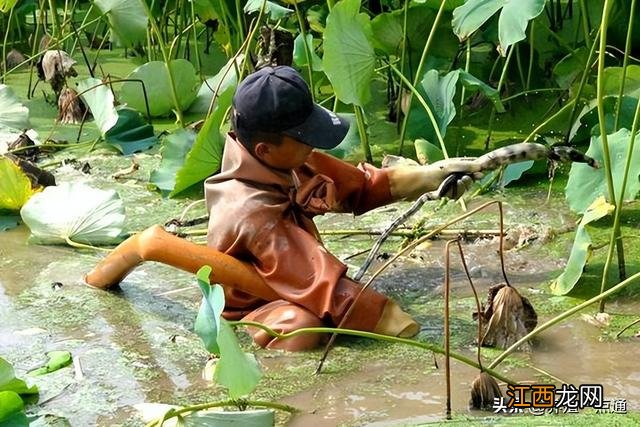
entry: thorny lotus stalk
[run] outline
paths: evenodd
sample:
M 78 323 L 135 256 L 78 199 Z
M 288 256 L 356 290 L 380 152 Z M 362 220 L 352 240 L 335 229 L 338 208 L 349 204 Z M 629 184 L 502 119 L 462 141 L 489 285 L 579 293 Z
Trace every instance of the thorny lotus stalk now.
M 636 0 L 631 0 L 629 20 L 627 31 L 622 71 L 622 75 L 616 105 L 614 130 L 619 130 L 620 112 L 622 104 L 629 59 L 629 53 L 631 50 L 632 35 L 634 24 Z

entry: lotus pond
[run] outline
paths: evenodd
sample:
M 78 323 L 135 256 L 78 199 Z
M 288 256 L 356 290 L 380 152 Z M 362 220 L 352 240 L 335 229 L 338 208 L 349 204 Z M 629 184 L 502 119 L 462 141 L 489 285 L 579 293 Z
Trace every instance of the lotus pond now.
M 373 0 L 73 1 L 0 0 L 0 30 L 3 38 L 0 101 L 0 426 L 47 425 L 213 425 L 211 409 L 223 407 L 248 414 L 257 407 L 274 409 L 276 425 L 298 426 L 500 425 L 640 425 L 640 370 L 636 361 L 640 334 L 640 150 L 635 143 L 640 121 L 640 38 L 636 0 L 524 0 L 520 3 L 471 0 Z M 515 163 L 486 174 L 459 202 L 443 200 L 425 203 L 386 239 L 361 280 L 395 300 L 422 325 L 418 336 L 404 340 L 339 334 L 319 371 L 324 349 L 296 353 L 259 349 L 241 327 L 220 319 L 220 289 L 201 271 L 197 276 L 152 261 L 138 266 L 117 286 L 106 291 L 87 286 L 83 277 L 122 240 L 157 224 L 195 243 L 206 244 L 202 180 L 218 171 L 231 101 L 238 79 L 266 64 L 293 64 L 312 87 L 315 100 L 353 120 L 348 136 L 331 154 L 351 162 L 368 161 L 380 166 L 387 154 L 424 164 L 448 157 L 481 155 L 498 147 L 525 141 L 551 146 L 569 145 L 597 160 L 599 170 L 580 164 Z M 403 201 L 362 215 L 330 214 L 315 218 L 325 245 L 356 274 L 382 233 L 413 205 Z M 521 389 L 523 402 L 537 402 L 534 408 L 502 408 Z M 557 410 L 544 405 L 552 386 Z M 492 376 L 502 400 L 481 376 Z M 481 394 L 484 410 L 471 407 Z M 470 281 L 479 295 L 479 308 Z

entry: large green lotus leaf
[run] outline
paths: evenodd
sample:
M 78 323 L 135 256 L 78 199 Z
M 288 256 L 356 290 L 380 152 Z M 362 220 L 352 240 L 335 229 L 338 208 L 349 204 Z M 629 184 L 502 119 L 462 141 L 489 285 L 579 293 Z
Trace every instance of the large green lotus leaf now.
M 308 67 L 308 62 L 307 53 L 303 41 L 302 34 L 298 34 L 294 41 L 293 62 L 299 67 Z M 310 33 L 306 35 L 307 44 L 311 52 L 311 60 L 312 70 L 318 72 L 323 71 L 322 60 L 315 52 L 314 48 L 313 37 Z
M 160 61 L 151 61 L 135 69 L 127 78 L 142 80 L 146 89 L 150 112 L 151 116 L 165 116 L 175 109 L 168 72 L 164 62 Z M 182 110 L 186 110 L 196 97 L 200 82 L 194 66 L 188 61 L 184 59 L 171 60 L 170 65 L 174 78 L 179 105 Z M 139 82 L 124 82 L 120 91 L 121 100 L 140 112 L 147 112 L 143 89 Z
M 435 118 L 442 136 L 445 136 L 448 124 L 452 121 L 456 114 L 454 99 L 456 91 L 456 85 L 458 81 L 466 88 L 469 95 L 478 91 L 482 93 L 493 102 L 497 112 L 504 112 L 504 108 L 501 102 L 498 91 L 463 70 L 459 69 L 452 71 L 441 77 L 436 70 L 430 70 L 425 73 L 417 90 L 425 99 Z M 431 123 L 421 103 L 415 98 L 412 103 L 412 109 L 408 124 L 408 137 L 413 138 L 423 138 L 429 141 L 439 141 Z
M 14 7 L 18 0 L 0 0 L 0 12 L 7 13 Z
M 0 391 L 12 391 L 22 396 L 26 396 L 38 394 L 38 389 L 35 385 L 30 387 L 21 379 L 16 378 L 14 369 L 10 363 L 0 357 Z
M 213 268 L 209 266 L 202 266 L 197 273 L 198 284 L 203 295 L 199 311 L 195 321 L 194 329 L 196 334 L 200 337 L 204 344 L 206 350 L 213 354 L 220 355 L 221 351 L 218 343 L 218 339 L 220 328 L 220 321 L 225 302 L 223 288 L 219 285 L 210 285 L 209 277 Z
M 578 118 L 575 122 L 570 133 L 570 140 L 574 143 L 579 143 L 583 141 L 588 141 L 591 136 L 600 136 L 600 130 L 597 106 L 597 100 L 594 100 L 584 107 Z M 631 129 L 638 100 L 639 99 L 628 96 L 622 97 L 622 104 L 620 108 L 620 114 L 618 128 L 624 128 Z M 615 132 L 615 116 L 618 100 L 618 96 L 608 96 L 604 98 L 602 103 L 605 116 L 605 128 L 608 134 Z
M 127 155 L 146 150 L 156 145 L 159 141 L 154 132 L 153 128 L 139 112 L 130 108 L 123 107 L 117 110 L 118 118 L 116 124 L 105 133 L 104 137 L 106 142 L 120 151 L 123 155 Z
M 402 50 L 403 35 L 404 11 L 401 9 L 379 14 L 372 19 L 371 23 L 377 47 L 381 49 L 386 53 L 390 55 L 396 55 Z M 429 28 L 433 23 L 435 16 L 435 12 L 425 5 L 411 4 L 408 11 L 407 18 L 407 47 L 412 50 L 417 50 L 421 52 L 428 37 L 429 31 L 425 31 L 425 28 Z
M 610 201 L 605 173 L 602 141 L 600 137 L 592 137 L 590 145 L 586 155 L 596 159 L 601 166 L 599 169 L 594 169 L 583 163 L 573 163 L 570 170 L 569 177 L 565 190 L 566 198 L 571 209 L 578 213 L 584 212 L 597 197 L 604 196 Z M 628 146 L 632 132 L 626 129 L 622 129 L 614 134 L 609 135 L 607 139 L 609 148 L 614 188 L 617 200 L 620 194 L 626 161 Z M 640 189 L 640 145 L 637 135 L 632 156 L 627 184 L 624 197 L 625 200 L 634 200 Z
M 12 391 L 0 391 L 0 425 L 11 425 L 6 423 L 11 419 L 13 421 L 14 416 L 23 412 L 24 408 L 24 404 L 20 396 L 16 393 Z
M 567 264 L 562 274 L 552 283 L 550 287 L 553 293 L 559 295 L 564 295 L 572 290 L 582 275 L 583 270 L 592 252 L 591 239 L 586 229 L 586 225 L 603 217 L 612 213 L 614 209 L 614 206 L 606 202 L 603 196 L 599 196 L 590 205 L 585 212 L 583 217 L 577 228 L 575 238 Z
M 232 399 L 238 399 L 251 393 L 255 388 L 260 380 L 262 373 L 259 365 L 253 354 L 243 352 L 239 345 L 234 331 L 224 318 L 220 318 L 220 328 L 218 338 L 218 343 L 220 350 L 220 359 L 216 365 L 215 376 L 216 382 L 224 386 L 228 389 L 229 395 Z
M 235 91 L 235 86 L 229 86 L 226 91 L 220 94 L 212 113 L 206 120 L 185 160 L 184 164 L 176 174 L 175 185 L 173 191 L 169 194 L 172 197 L 192 186 L 199 183 L 217 171 L 220 167 L 225 139 L 220 130 L 228 109 L 231 105 L 233 95 Z
M 203 82 L 198 92 L 196 99 L 189 108 L 189 113 L 196 113 L 207 114 L 215 91 L 218 89 L 218 93 L 223 93 L 230 87 L 236 87 L 237 83 L 237 73 L 241 68 L 242 63 L 245 55 L 241 54 L 235 60 L 235 64 L 232 58 L 222 67 L 216 75 Z
M 124 205 L 115 190 L 101 190 L 90 187 L 83 183 L 63 183 L 57 186 L 46 187 L 42 192 L 35 195 L 21 208 L 21 216 L 25 224 L 30 228 L 33 240 L 39 243 L 48 244 L 64 244 L 69 240 L 93 245 L 118 243 L 122 238 L 125 216 Z
M 5 210 L 15 212 L 19 211 L 22 207 L 33 195 L 39 191 L 38 189 L 32 189 L 31 183 L 29 179 L 25 174 L 14 162 L 7 158 L 0 156 L 0 210 Z
M 29 121 L 29 110 L 18 99 L 11 88 L 4 84 L 0 84 L 0 127 L 6 127 L 22 131 L 31 127 Z
M 530 20 L 538 16 L 544 10 L 545 0 L 505 0 L 499 19 L 499 38 L 500 44 L 498 49 L 502 55 L 505 55 L 508 48 L 512 45 L 526 38 L 525 31 Z
M 82 98 L 88 106 L 93 116 L 94 120 L 102 135 L 104 136 L 106 132 L 114 126 L 118 120 L 118 114 L 114 105 L 114 96 L 109 86 L 102 83 L 101 79 L 91 78 L 86 79 L 78 82 L 78 93 L 80 93 Z
M 528 22 L 539 15 L 544 9 L 545 0 L 470 0 L 454 10 L 452 23 L 455 33 L 461 41 L 466 39 L 501 8 L 498 26 L 499 48 L 500 53 L 504 55 L 509 46 L 525 39 L 525 32 Z
M 623 94 L 627 96 L 636 97 L 640 97 L 640 65 L 628 65 L 625 77 L 625 85 Z M 621 81 L 622 81 L 622 77 L 623 67 L 607 67 L 604 72 L 604 91 L 605 95 L 618 95 Z
M 286 17 L 294 11 L 287 8 L 279 5 L 275 2 L 263 0 L 248 0 L 244 8 L 245 13 L 249 14 L 260 11 L 264 2 L 266 1 L 265 8 L 265 13 L 270 16 L 274 20 L 279 20 Z
M 138 43 L 142 43 L 146 42 L 148 18 L 143 6 L 139 0 L 94 0 L 95 5 L 105 14 L 107 15 L 110 28 L 124 46 L 132 46 Z
M 158 168 L 151 173 L 150 182 L 156 186 L 163 194 L 167 194 L 174 190 L 176 179 L 176 173 L 183 166 L 187 153 L 191 150 L 196 138 L 196 134 L 190 130 L 181 129 L 169 135 L 164 139 L 161 153 L 162 159 Z
M 324 48 L 323 67 L 334 88 L 337 97 L 344 103 L 363 106 L 370 100 L 371 94 L 370 89 L 376 58 L 373 46 L 373 34 L 369 17 L 363 13 L 359 13 L 360 5 L 360 0 L 342 0 L 334 6 L 327 18 L 326 28 L 324 34 Z
M 47 353 L 48 361 L 42 366 L 34 370 L 29 372 L 30 375 L 36 376 L 43 375 L 54 372 L 65 367 L 70 365 L 72 362 L 72 357 L 70 352 L 66 351 L 51 351 Z
M 442 0 L 413 0 L 414 3 L 419 4 L 424 4 L 433 10 L 437 10 L 441 7 Z M 445 0 L 444 11 L 451 11 L 458 7 L 459 7 L 463 4 L 465 0 Z

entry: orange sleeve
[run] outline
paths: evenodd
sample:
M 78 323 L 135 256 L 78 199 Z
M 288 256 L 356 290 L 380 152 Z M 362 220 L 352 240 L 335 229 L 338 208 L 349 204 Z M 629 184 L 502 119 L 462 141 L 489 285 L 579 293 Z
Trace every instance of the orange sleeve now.
M 335 197 L 337 204 L 335 211 L 342 212 L 352 212 L 356 214 L 360 214 L 389 203 L 393 201 L 391 196 L 388 176 L 386 171 L 365 163 L 361 163 L 357 167 L 324 153 L 313 151 L 302 171 L 304 175 L 311 176 L 318 173 L 329 178 L 334 182 L 336 191 Z

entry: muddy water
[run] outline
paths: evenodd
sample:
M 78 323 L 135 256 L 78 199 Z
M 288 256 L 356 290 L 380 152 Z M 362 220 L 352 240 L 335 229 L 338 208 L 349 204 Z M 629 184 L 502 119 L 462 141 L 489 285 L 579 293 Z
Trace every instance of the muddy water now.
M 20 375 L 44 362 L 47 350 L 69 350 L 74 355 L 74 366 L 31 380 L 40 386 L 42 403 L 31 411 L 67 418 L 72 425 L 141 425 L 133 405 L 145 402 L 183 404 L 223 399 L 225 391 L 200 379 L 207 356 L 192 329 L 200 297 L 192 276 L 155 263 L 139 267 L 113 293 L 95 290 L 82 285 L 82 277 L 103 255 L 60 247 L 45 247 L 26 244 L 28 230 L 22 227 L 0 234 L 0 354 L 13 363 Z M 370 343 L 362 340 L 342 339 L 332 353 L 324 373 L 316 377 L 313 373 L 319 352 L 292 355 L 275 352 L 256 351 L 265 368 L 265 376 L 254 397 L 287 403 L 301 410 L 292 418 L 279 417 L 279 423 L 293 426 L 380 425 L 401 425 L 442 420 L 445 402 L 443 360 L 426 352 L 397 345 Z M 627 398 L 629 410 L 640 410 L 640 370 L 637 365 L 638 343 L 635 338 L 601 340 L 602 331 L 577 317 L 541 335 L 531 354 L 519 355 L 516 361 L 500 365 L 500 372 L 516 380 L 560 383 L 541 372 L 575 385 L 593 383 L 604 384 L 605 398 Z M 441 290 L 444 274 L 441 240 L 426 243 L 382 275 L 375 286 L 398 299 L 423 324 L 420 339 L 441 344 Z M 548 319 L 575 302 L 548 295 L 541 285 L 556 274 L 566 260 L 550 254 L 534 244 L 507 254 L 507 269 L 511 282 L 537 306 L 542 320 Z M 470 318 L 474 305 L 459 262 L 454 255 L 452 266 L 452 348 L 473 358 L 475 324 Z M 494 241 L 490 239 L 469 239 L 464 245 L 467 262 L 481 294 L 502 277 Z M 470 383 L 478 373 L 461 363 L 453 362 L 452 403 L 454 414 L 481 417 L 485 415 L 467 410 Z M 328 216 L 319 222 L 322 229 L 365 227 L 379 229 L 399 213 L 396 207 L 357 218 L 346 216 Z M 533 232 L 542 233 L 542 225 L 560 228 L 570 221 L 564 211 L 551 208 L 544 216 L 531 217 L 515 204 L 507 208 L 509 224 L 533 224 Z M 328 247 L 343 259 L 371 245 L 371 238 L 326 238 Z M 640 314 L 640 303 L 619 299 L 608 307 L 613 314 Z M 476 229 L 496 229 L 495 217 L 489 215 L 468 226 Z M 456 207 L 444 207 L 437 215 L 448 216 Z M 133 218 L 135 226 L 145 224 L 142 214 Z M 358 266 L 363 257 L 353 257 L 346 261 Z M 394 252 L 398 238 L 382 251 Z M 125 195 L 133 200 L 134 191 Z M 486 353 L 489 361 L 495 353 Z

